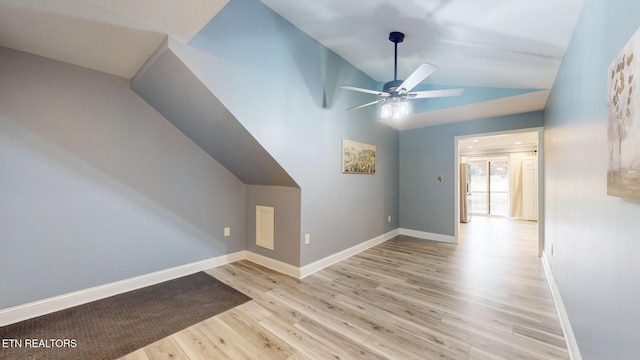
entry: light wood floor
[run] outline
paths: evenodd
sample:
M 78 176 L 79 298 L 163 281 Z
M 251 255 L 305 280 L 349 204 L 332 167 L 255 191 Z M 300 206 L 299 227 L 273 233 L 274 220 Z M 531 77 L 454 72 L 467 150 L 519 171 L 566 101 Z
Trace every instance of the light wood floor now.
M 208 273 L 252 297 L 252 301 L 195 325 L 128 355 L 122 359 L 148 360 L 173 358 L 196 359 L 539 359 L 568 359 L 565 343 L 537 250 L 535 223 L 517 222 L 500 219 L 474 218 L 472 222 L 461 227 L 460 245 L 436 243 L 400 236 L 298 281 L 247 261 L 242 261 L 212 269 Z

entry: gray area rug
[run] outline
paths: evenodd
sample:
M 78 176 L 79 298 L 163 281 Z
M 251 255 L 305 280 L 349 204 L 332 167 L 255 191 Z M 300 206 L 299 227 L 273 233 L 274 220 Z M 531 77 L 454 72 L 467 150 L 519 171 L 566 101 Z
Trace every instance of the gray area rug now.
M 249 301 L 250 298 L 203 272 L 194 274 L 42 316 L 6 326 L 0 328 L 0 359 L 116 359 L 194 324 Z

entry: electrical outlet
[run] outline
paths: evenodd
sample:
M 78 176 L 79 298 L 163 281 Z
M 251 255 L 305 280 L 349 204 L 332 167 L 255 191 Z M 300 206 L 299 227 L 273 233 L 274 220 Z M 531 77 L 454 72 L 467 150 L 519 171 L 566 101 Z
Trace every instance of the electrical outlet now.
M 224 236 L 226 237 L 230 236 L 230 227 L 225 227 L 224 230 Z
M 310 244 L 310 234 L 305 234 L 304 241 L 305 244 Z
M 388 221 L 390 224 L 391 220 L 391 216 L 388 216 Z

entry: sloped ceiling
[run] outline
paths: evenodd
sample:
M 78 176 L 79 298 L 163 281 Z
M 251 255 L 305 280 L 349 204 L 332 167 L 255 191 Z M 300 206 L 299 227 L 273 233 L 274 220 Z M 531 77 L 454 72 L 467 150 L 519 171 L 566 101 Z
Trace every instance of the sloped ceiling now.
M 399 130 L 406 130 L 437 125 L 492 117 L 496 117 L 520 113 L 532 112 L 544 109 L 546 103 L 550 92 L 548 89 L 534 92 L 487 101 L 480 102 L 448 108 L 411 114 L 405 119 L 397 121 L 390 119 L 386 119 L 380 120 L 384 123 Z
M 227 0 L 191 0 L 187 1 L 167 0 L 60 0 L 53 1 L 34 0 L 0 0 L 0 45 L 10 48 L 131 79 L 167 35 L 186 42 L 194 35 L 226 4 Z
M 205 151 L 225 167 L 245 184 L 299 187 L 295 181 L 244 127 L 187 65 L 184 58 L 190 56 L 183 50 L 188 46 L 171 39 L 167 39 L 138 74 L 132 79 L 131 87 L 135 92 Z
M 266 5 L 380 83 L 393 80 L 393 44 L 387 39 L 390 31 L 402 31 L 407 37 L 399 44 L 398 63 L 398 78 L 403 79 L 424 62 L 437 65 L 440 69 L 427 79 L 428 83 L 456 85 L 538 89 L 551 89 L 557 71 L 571 37 L 584 0 L 481 0 L 408 0 L 404 1 L 370 0 L 365 2 L 336 0 L 314 1 L 284 0 L 260 0 Z
M 401 123 L 385 122 L 400 130 L 503 114 L 540 110 L 546 105 L 546 94 L 538 91 L 551 88 L 582 7 L 583 0 L 482 0 L 370 0 L 366 2 L 335 0 L 311 1 L 285 0 L 230 0 L 237 1 L 260 1 L 381 84 L 393 77 L 393 45 L 388 39 L 389 31 L 403 31 L 406 35 L 405 41 L 399 45 L 398 64 L 398 77 L 402 79 L 424 62 L 434 63 L 440 69 L 426 80 L 425 84 L 455 87 L 504 88 L 503 94 L 492 99 L 480 99 L 466 93 L 444 104 L 438 99 L 429 99 L 430 104 L 414 106 L 414 114 Z M 229 0 L 0 0 L 0 45 L 131 79 L 167 36 L 187 43 Z
M 279 0 L 259 0 L 266 5 L 377 81 L 380 89 L 385 82 L 393 80 L 394 46 L 388 39 L 390 31 L 401 31 L 407 36 L 398 46 L 398 79 L 404 79 L 423 63 L 432 63 L 440 68 L 423 82 L 429 84 L 447 85 L 451 87 L 503 88 L 514 89 L 513 94 L 506 92 L 497 99 L 479 101 L 465 94 L 454 99 L 458 103 L 445 110 L 438 103 L 441 99 L 429 99 L 432 109 L 414 105 L 414 114 L 399 123 L 384 121 L 387 125 L 400 129 L 406 129 L 491 116 L 542 110 L 546 104 L 546 94 L 534 91 L 551 89 L 582 8 L 583 0 L 481 0 L 414 0 L 398 1 L 382 0 L 354 1 L 332 0 L 319 1 Z M 515 89 L 533 90 L 531 94 L 523 95 Z M 452 101 L 442 99 L 450 105 Z

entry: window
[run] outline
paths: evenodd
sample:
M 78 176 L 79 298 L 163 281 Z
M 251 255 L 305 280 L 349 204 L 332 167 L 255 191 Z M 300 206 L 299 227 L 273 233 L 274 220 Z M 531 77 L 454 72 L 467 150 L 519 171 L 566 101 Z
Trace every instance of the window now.
M 475 214 L 484 215 L 493 215 L 506 217 L 508 215 L 509 181 L 508 160 L 504 157 L 477 159 L 469 159 L 471 178 L 470 190 L 471 194 L 471 212 Z

